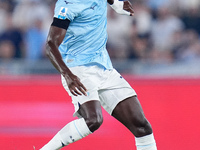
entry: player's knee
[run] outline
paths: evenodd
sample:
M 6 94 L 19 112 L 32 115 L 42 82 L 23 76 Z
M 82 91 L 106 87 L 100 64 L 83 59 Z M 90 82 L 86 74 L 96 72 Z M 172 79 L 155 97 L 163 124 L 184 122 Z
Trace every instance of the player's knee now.
M 136 127 L 135 136 L 138 137 L 139 137 L 151 134 L 152 133 L 152 129 L 151 125 L 148 121 L 148 119 L 147 121 L 146 119 L 137 126 Z
M 93 117 L 86 119 L 86 124 L 87 122 L 88 127 L 92 133 L 93 132 L 96 130 L 102 125 L 103 121 L 103 117 L 101 116 L 97 116 L 99 117 Z

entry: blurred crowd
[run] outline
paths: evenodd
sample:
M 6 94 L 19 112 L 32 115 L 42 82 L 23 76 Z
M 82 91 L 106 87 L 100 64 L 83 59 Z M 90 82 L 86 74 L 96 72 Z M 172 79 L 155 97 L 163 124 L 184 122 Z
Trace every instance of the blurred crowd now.
M 111 58 L 118 60 L 130 60 L 149 61 L 158 63 L 165 62 L 183 61 L 185 62 L 200 59 L 200 1 L 198 0 L 130 0 L 133 5 L 135 13 L 134 17 L 125 16 L 119 15 L 113 11 L 109 6 L 108 9 L 108 39 L 107 48 L 110 54 Z M 0 59 L 24 59 L 34 61 L 40 60 L 46 58 L 44 51 L 45 42 L 52 19 L 54 7 L 56 0 L 0 0 Z

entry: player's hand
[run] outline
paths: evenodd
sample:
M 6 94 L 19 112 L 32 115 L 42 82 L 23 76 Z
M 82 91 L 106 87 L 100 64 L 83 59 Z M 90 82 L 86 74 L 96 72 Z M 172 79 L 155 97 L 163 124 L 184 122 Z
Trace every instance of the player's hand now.
M 134 15 L 134 11 L 132 5 L 129 1 L 124 1 L 114 0 L 113 4 L 109 5 L 119 14 L 133 16 Z
M 134 11 L 132 5 L 129 1 L 122 1 L 124 2 L 123 9 L 124 10 L 129 12 L 131 17 L 132 16 L 134 15 Z
M 65 77 L 66 81 L 69 89 L 71 93 L 75 96 L 82 95 L 82 94 L 86 96 L 87 96 L 86 92 L 87 90 L 84 85 L 80 82 L 80 80 L 76 75 L 72 74 L 69 75 L 69 74 L 66 76 Z

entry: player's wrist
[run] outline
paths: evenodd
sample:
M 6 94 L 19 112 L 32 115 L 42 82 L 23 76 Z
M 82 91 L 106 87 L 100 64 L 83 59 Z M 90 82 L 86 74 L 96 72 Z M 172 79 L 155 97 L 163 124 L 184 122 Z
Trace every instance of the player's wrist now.
M 73 74 L 70 70 L 70 69 L 66 67 L 67 68 L 64 68 L 61 72 L 62 76 L 65 78 L 70 78 Z
M 112 5 L 110 5 L 117 13 L 125 15 L 130 15 L 130 12 L 127 11 L 123 9 L 124 3 L 124 1 L 114 0 Z

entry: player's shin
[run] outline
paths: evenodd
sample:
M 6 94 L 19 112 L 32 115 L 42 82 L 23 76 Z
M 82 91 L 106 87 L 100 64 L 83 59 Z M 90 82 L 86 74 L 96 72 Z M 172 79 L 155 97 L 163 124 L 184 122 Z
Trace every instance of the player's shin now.
M 69 123 L 60 130 L 45 146 L 40 149 L 41 150 L 58 150 L 67 145 L 69 145 L 69 144 L 79 140 L 88 135 L 92 133 L 89 129 L 84 119 L 82 118 L 73 121 Z
M 152 134 L 141 137 L 135 138 L 137 150 L 157 150 L 156 144 L 155 141 L 153 134 L 152 132 Z

